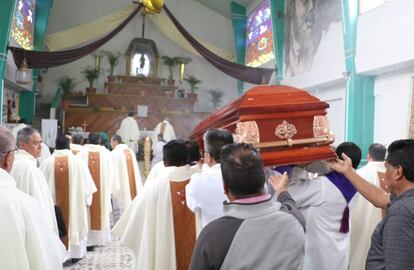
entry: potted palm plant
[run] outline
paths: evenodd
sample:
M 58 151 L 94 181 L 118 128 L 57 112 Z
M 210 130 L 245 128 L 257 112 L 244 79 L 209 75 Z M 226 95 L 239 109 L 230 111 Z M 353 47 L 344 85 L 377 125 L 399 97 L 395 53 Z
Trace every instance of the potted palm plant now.
M 62 92 L 62 103 L 63 107 L 65 110 L 69 108 L 70 104 L 69 98 L 74 89 L 76 85 L 76 84 L 73 79 L 67 76 L 62 76 L 58 81 L 58 88 L 60 88 Z
M 118 53 L 113 53 L 108 51 L 104 54 L 106 54 L 107 59 L 110 66 L 109 71 L 110 74 L 108 76 L 108 82 L 113 82 L 115 79 L 114 74 L 114 70 L 119 63 L 120 54 Z
M 179 64 L 179 57 L 176 57 L 162 56 L 163 64 L 167 66 L 169 71 L 169 76 L 167 82 L 168 86 L 173 87 L 175 83 L 175 82 L 173 78 L 173 68 Z
M 94 88 L 94 82 L 99 78 L 100 72 L 99 70 L 94 67 L 88 66 L 89 67 L 85 67 L 81 72 L 81 73 L 88 82 L 90 87 L 86 88 L 86 93 L 96 93 L 96 88 Z
M 197 96 L 197 94 L 195 92 L 196 89 L 198 89 L 197 85 L 201 83 L 202 81 L 197 79 L 196 77 L 192 75 L 189 75 L 185 77 L 184 80 L 189 84 L 191 91 L 189 95 L 190 98 L 196 98 Z
M 210 93 L 211 97 L 211 99 L 210 100 L 213 106 L 213 109 L 217 109 L 221 104 L 222 100 L 222 98 L 224 94 L 223 92 L 217 89 L 212 89 L 208 91 Z

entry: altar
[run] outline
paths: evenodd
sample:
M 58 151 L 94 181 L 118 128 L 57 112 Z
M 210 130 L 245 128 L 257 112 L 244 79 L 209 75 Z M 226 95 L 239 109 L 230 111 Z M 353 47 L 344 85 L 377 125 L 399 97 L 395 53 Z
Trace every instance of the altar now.
M 194 109 L 197 97 L 179 97 L 175 94 L 178 87 L 167 83 L 167 79 L 158 77 L 157 69 L 159 56 L 154 42 L 141 38 L 134 38 L 131 42 L 125 55 L 126 59 L 126 75 L 111 76 L 105 85 L 105 93 L 86 93 L 86 105 L 78 106 L 74 104 L 64 110 L 63 125 L 65 129 L 86 125 L 86 132 L 105 132 L 110 136 L 114 135 L 119 128 L 121 121 L 131 112 L 139 113 L 134 116 L 142 133 L 148 136 L 158 123 L 168 117 L 175 130 L 176 136 L 184 139 L 188 137 L 192 129 L 201 121 L 210 114 L 206 112 L 195 112 Z M 145 67 L 137 67 L 137 63 L 141 63 Z M 143 108 L 144 114 L 138 107 Z M 143 57 L 148 60 L 142 61 Z M 139 60 L 136 55 L 140 56 Z
M 122 82 L 108 82 L 107 84 L 112 93 L 106 94 L 87 94 L 87 106 L 78 107 L 72 106 L 64 111 L 64 124 L 65 129 L 81 126 L 86 123 L 87 124 L 86 131 L 93 132 L 104 131 L 110 136 L 114 135 L 118 129 L 121 122 L 127 115 L 130 111 L 137 112 L 137 105 L 147 106 L 148 110 L 147 116 L 143 117 L 135 116 L 140 129 L 143 130 L 153 130 L 157 124 L 167 117 L 170 118 L 171 122 L 174 127 L 177 137 L 186 138 L 190 135 L 191 130 L 201 121 L 209 115 L 210 113 L 194 112 L 195 98 L 180 98 L 173 96 L 169 93 L 163 95 L 156 89 L 166 89 L 175 92 L 175 87 L 171 87 L 162 85 L 164 79 L 153 79 L 141 78 L 130 76 L 119 76 Z M 122 90 L 125 83 L 130 91 L 127 95 Z M 140 92 L 145 90 L 145 96 Z M 156 90 L 151 92 L 152 87 Z

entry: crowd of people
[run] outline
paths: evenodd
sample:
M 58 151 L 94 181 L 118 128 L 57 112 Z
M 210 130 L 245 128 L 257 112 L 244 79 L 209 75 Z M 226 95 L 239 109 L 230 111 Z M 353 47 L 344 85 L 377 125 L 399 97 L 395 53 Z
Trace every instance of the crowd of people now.
M 134 252 L 134 269 L 302 269 L 307 270 L 344 269 L 411 269 L 414 261 L 414 139 L 397 140 L 387 147 L 373 143 L 368 150 L 367 164 L 360 167 L 361 149 L 352 142 L 341 143 L 335 149 L 338 159 L 280 166 L 264 167 L 259 151 L 249 144 L 234 143 L 232 134 L 226 129 L 210 129 L 204 134 L 202 149 L 196 142 L 170 138 L 166 140 L 163 135 L 169 123 L 164 121 L 159 125 L 153 149 L 158 156 L 144 184 L 136 158 L 136 140 L 128 138 L 126 142 L 120 134 L 112 136 L 110 150 L 103 146 L 99 135 L 91 132 L 85 144 L 80 136 L 58 135 L 53 153 L 39 162 L 42 150 L 42 138 L 37 130 L 29 126 L 21 126 L 14 136 L 7 128 L 0 127 L 0 211 L 3 221 L 0 226 L 0 257 L 7 269 L 62 269 L 62 263 L 75 263 L 96 247 L 106 245 L 114 236 Z M 112 228 L 110 220 L 115 209 L 122 214 Z

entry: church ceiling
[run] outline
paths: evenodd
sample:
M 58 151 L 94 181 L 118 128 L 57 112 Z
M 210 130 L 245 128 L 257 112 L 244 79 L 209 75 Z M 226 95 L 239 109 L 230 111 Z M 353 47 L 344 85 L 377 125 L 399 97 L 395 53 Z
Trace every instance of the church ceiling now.
M 232 1 L 237 3 L 247 8 L 249 4 L 256 2 L 258 2 L 254 0 L 193 0 L 205 6 L 206 6 L 211 9 L 228 18 L 231 18 L 231 15 L 230 4 Z

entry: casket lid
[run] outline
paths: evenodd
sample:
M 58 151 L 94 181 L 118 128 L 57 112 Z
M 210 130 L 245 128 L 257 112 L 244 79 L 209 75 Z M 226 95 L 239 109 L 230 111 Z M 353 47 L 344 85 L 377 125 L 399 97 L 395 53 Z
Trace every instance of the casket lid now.
M 326 126 L 322 135 L 315 133 L 315 118 L 320 117 L 326 117 L 326 110 L 330 105 L 311 95 L 306 91 L 294 87 L 279 85 L 273 85 L 271 86 L 258 86 L 251 89 L 238 99 L 217 111 L 196 126 L 191 135 L 190 138 L 197 141 L 201 144 L 203 135 L 209 128 L 225 128 L 234 134 L 240 123 L 245 123 L 254 122 L 258 127 L 258 133 L 260 133 L 257 143 L 252 143 L 257 147 L 261 149 L 262 157 L 266 165 L 271 165 L 290 164 L 316 160 L 326 159 L 335 157 L 335 153 L 330 149 L 331 138 L 328 139 L 328 131 Z M 275 128 L 285 123 L 298 129 L 297 132 L 288 138 L 277 138 L 277 133 L 275 136 Z M 323 120 L 327 125 L 327 118 Z

